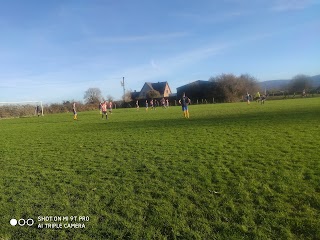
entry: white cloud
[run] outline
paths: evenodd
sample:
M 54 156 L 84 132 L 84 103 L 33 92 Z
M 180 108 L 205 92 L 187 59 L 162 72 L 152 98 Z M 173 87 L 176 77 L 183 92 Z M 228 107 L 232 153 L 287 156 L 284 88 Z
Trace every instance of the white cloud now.
M 36 93 L 38 99 L 45 100 L 56 99 L 67 100 L 71 97 L 77 100 L 81 100 L 86 89 L 90 87 L 99 87 L 102 91 L 104 95 L 110 94 L 117 99 L 121 99 L 122 93 L 120 82 L 123 76 L 125 77 L 126 89 L 139 90 L 145 81 L 160 81 L 173 80 L 167 77 L 173 76 L 180 71 L 184 69 L 189 69 L 200 62 L 218 54 L 221 54 L 230 48 L 265 38 L 271 35 L 265 34 L 250 35 L 244 38 L 222 43 L 213 43 L 199 48 L 189 49 L 176 55 L 172 55 L 165 58 L 154 58 L 144 63 L 133 65 L 123 66 L 111 72 L 106 69 L 104 76 L 101 72 L 94 76 L 93 75 L 84 73 L 83 69 L 85 65 L 79 63 L 71 68 L 65 69 L 55 72 L 49 72 L 36 76 L 28 75 L 16 78 L 13 77 L 7 81 L 6 86 L 11 87 L 15 86 L 27 95 L 31 96 Z M 97 59 L 98 63 L 101 63 L 102 59 Z M 97 63 L 93 60 L 92 64 Z M 20 99 L 23 100 L 30 100 L 28 99 Z
M 152 67 L 152 68 L 157 69 L 158 69 L 158 67 L 154 60 L 152 59 L 150 63 Z
M 167 40 L 171 40 L 169 39 L 184 37 L 190 35 L 186 32 L 173 32 L 172 33 L 168 33 L 148 34 L 144 35 L 128 36 L 124 36 L 104 37 L 95 37 L 91 39 L 95 42 L 103 43 L 118 42 L 135 42 L 148 41 Z
M 147 63 L 134 66 L 121 70 L 106 78 L 111 78 L 115 76 L 126 76 L 126 82 L 129 87 L 138 90 L 142 86 L 144 82 L 149 81 L 158 81 L 162 79 L 166 81 L 167 76 L 173 75 L 177 72 L 182 69 L 187 68 L 204 60 L 216 55 L 221 54 L 231 48 L 240 46 L 247 43 L 257 41 L 271 36 L 275 33 L 263 33 L 259 34 L 255 34 L 239 39 L 227 42 L 220 44 L 216 43 L 200 48 L 190 49 L 177 55 L 166 57 L 168 58 L 157 59 L 156 63 L 153 59 Z
M 315 4 L 315 1 L 311 0 L 276 0 L 271 8 L 272 11 L 281 12 L 285 11 L 300 10 L 307 8 Z
M 127 84 L 129 87 L 133 85 L 135 89 L 141 87 L 144 82 L 149 81 L 157 81 L 185 67 L 191 66 L 193 64 L 212 56 L 222 52 L 222 51 L 229 46 L 226 44 L 215 44 L 201 48 L 194 49 L 181 53 L 177 55 L 168 57 L 169 58 L 158 59 L 156 64 L 154 60 L 149 63 L 139 65 L 127 68 L 120 71 L 106 78 L 111 78 L 115 76 L 126 76 Z
M 242 10 L 238 9 L 240 10 L 230 11 L 224 12 L 216 14 L 209 14 L 211 15 L 200 13 L 187 13 L 183 12 L 179 13 L 179 12 L 172 15 L 174 16 L 185 19 L 195 22 L 207 24 L 219 23 L 229 21 L 234 19 L 237 18 L 245 16 L 250 15 L 252 12 L 248 10 Z

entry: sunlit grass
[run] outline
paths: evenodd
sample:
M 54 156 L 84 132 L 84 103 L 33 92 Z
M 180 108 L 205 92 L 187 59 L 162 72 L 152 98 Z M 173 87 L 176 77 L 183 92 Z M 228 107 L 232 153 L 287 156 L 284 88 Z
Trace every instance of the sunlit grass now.
M 240 103 L 190 106 L 190 119 L 184 119 L 180 107 L 159 108 L 155 111 L 128 109 L 115 110 L 108 121 L 102 120 L 98 112 L 83 112 L 78 114 L 78 121 L 74 121 L 71 114 L 48 115 L 41 118 L 0 120 L 0 132 L 2 140 L 0 144 L 0 210 L 1 214 L 0 238 L 18 239 L 174 239 L 320 239 L 320 159 L 319 155 L 320 131 L 320 98 L 265 102 L 265 105 Z M 60 216 L 83 215 L 91 217 L 85 229 L 39 229 L 35 227 L 13 227 L 9 224 L 10 218 L 35 218 L 47 215 Z

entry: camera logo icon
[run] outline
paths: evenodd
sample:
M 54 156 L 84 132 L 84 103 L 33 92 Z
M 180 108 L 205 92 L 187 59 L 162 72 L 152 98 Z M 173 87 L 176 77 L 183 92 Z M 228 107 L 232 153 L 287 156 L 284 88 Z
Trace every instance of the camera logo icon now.
M 12 226 L 16 226 L 18 224 L 20 226 L 32 226 L 34 224 L 34 220 L 30 218 L 28 219 L 22 219 L 22 218 L 18 220 L 16 219 L 12 219 L 11 218 L 10 223 Z

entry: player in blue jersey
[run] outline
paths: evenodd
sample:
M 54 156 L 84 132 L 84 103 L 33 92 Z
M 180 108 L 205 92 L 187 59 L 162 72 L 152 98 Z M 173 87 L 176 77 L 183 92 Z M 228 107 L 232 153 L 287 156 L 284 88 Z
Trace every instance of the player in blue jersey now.
M 189 98 L 184 94 L 186 93 L 183 93 L 183 95 L 181 99 L 179 100 L 179 104 L 181 104 L 183 113 L 184 113 L 184 117 L 187 118 L 189 118 L 189 115 L 188 106 L 191 102 Z

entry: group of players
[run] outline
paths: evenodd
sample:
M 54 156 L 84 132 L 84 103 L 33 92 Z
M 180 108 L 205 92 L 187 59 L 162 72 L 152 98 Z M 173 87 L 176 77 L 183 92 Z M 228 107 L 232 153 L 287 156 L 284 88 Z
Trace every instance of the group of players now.
M 105 101 L 99 104 L 100 115 L 101 113 L 103 119 L 105 115 L 105 118 L 107 121 L 108 117 L 108 110 L 111 115 L 112 113 L 113 104 L 112 101 Z M 185 93 L 184 92 L 182 96 L 179 100 L 179 104 L 181 105 L 183 113 L 184 118 L 188 118 L 190 117 L 189 113 L 188 106 L 191 102 L 191 100 L 187 97 Z M 248 104 L 250 104 L 251 99 L 252 100 L 258 101 L 256 102 L 261 102 L 263 105 L 266 99 L 266 95 L 265 94 L 261 95 L 258 91 L 253 99 L 249 93 L 246 94 L 247 105 Z M 155 100 L 151 99 L 149 103 L 147 99 L 145 102 L 146 111 L 148 111 L 149 105 L 150 102 L 150 109 L 155 110 L 157 105 L 158 107 L 160 103 Z M 169 103 L 168 99 L 163 99 L 159 102 L 161 102 L 161 105 L 165 108 L 169 107 Z M 73 106 L 74 120 L 77 120 L 77 117 L 76 104 L 74 101 Z M 139 110 L 139 102 L 137 99 L 136 104 L 136 109 Z
M 189 118 L 189 115 L 188 106 L 191 102 L 191 101 L 183 92 L 183 95 L 181 99 L 180 98 L 179 103 L 182 106 L 182 110 L 185 118 Z M 148 111 L 149 105 L 150 102 L 150 107 L 152 110 L 156 110 L 156 106 L 159 106 L 159 102 L 156 100 L 151 99 L 149 103 L 147 99 L 145 102 L 146 111 Z M 167 99 L 162 98 L 160 102 L 163 108 L 168 108 L 169 106 L 169 100 Z M 136 109 L 139 110 L 139 102 L 137 99 L 136 104 Z
M 105 101 L 101 103 L 100 102 L 99 107 L 100 113 L 102 116 L 103 119 L 105 115 L 106 121 L 108 118 L 108 110 L 111 115 L 112 113 L 113 103 L 111 102 Z M 180 98 L 179 103 L 182 107 L 182 110 L 185 118 L 189 118 L 189 115 L 188 106 L 191 102 L 191 101 L 183 92 L 183 95 L 181 99 Z M 165 108 L 169 107 L 169 102 L 167 98 L 165 101 L 164 97 L 161 101 L 161 105 Z M 155 100 L 151 99 L 150 102 L 150 108 L 153 110 L 157 109 L 156 108 L 156 104 L 160 105 L 158 104 L 160 103 L 156 103 Z M 77 115 L 76 104 L 74 101 L 73 106 L 74 121 L 75 120 L 77 120 Z M 146 111 L 148 111 L 149 103 L 148 105 L 148 100 L 146 100 Z M 139 103 L 137 99 L 136 104 L 137 111 L 139 108 Z
M 113 104 L 112 101 L 105 101 L 99 104 L 99 109 L 100 113 L 102 116 L 103 119 L 105 115 L 106 121 L 108 118 L 108 110 L 111 115 L 112 113 Z
M 255 100 L 257 102 L 261 102 L 259 103 L 264 104 L 266 99 L 266 94 L 261 95 L 260 92 L 257 92 L 254 98 L 252 98 L 252 97 L 248 92 L 246 95 L 247 104 L 251 104 L 250 103 L 251 100 Z
M 146 112 L 147 110 L 148 112 L 149 104 L 150 102 L 150 108 L 153 110 L 155 110 L 157 106 L 161 106 L 160 105 L 164 108 L 168 108 L 169 106 L 169 100 L 167 99 L 162 98 L 160 101 L 160 102 L 156 100 L 153 99 L 152 98 L 148 104 L 148 100 L 145 101 Z M 140 107 L 139 104 L 139 100 L 136 100 L 136 108 L 138 111 Z

